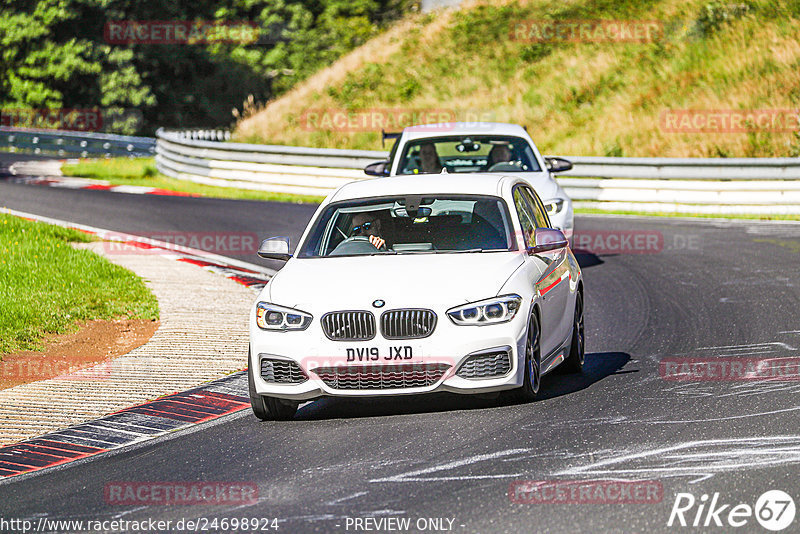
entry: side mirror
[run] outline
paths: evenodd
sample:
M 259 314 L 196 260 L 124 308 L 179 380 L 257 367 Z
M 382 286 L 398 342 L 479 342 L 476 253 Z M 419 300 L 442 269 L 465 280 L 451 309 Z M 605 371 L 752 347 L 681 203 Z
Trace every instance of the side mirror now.
M 529 247 L 529 252 L 533 254 L 537 254 L 562 248 L 568 246 L 568 241 L 561 230 L 546 228 L 536 228 L 534 236 L 535 244 L 533 247 Z
M 365 174 L 375 176 L 389 176 L 389 161 L 380 161 L 367 165 L 364 170 Z
M 548 170 L 553 173 L 564 172 L 572 169 L 573 165 L 570 161 L 563 158 L 557 157 L 545 157 L 545 163 Z
M 292 256 L 289 252 L 289 237 L 282 236 L 278 237 L 272 237 L 262 241 L 257 253 L 260 258 L 285 261 L 289 260 Z

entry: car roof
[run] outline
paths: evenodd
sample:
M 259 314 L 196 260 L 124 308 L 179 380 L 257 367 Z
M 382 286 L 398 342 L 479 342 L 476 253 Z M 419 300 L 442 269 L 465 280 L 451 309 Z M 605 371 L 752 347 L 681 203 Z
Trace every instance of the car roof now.
M 445 123 L 418 125 L 407 127 L 403 131 L 403 136 L 408 140 L 424 138 L 469 135 L 500 135 L 524 137 L 528 137 L 526 130 L 517 124 L 488 122 L 455 122 L 453 123 Z
M 461 173 L 459 174 L 432 174 L 395 176 L 369 179 L 351 182 L 342 186 L 328 198 L 330 202 L 335 202 L 354 199 L 390 196 L 447 194 L 460 195 L 479 195 L 502 196 L 502 184 L 515 178 L 494 174 L 472 173 Z

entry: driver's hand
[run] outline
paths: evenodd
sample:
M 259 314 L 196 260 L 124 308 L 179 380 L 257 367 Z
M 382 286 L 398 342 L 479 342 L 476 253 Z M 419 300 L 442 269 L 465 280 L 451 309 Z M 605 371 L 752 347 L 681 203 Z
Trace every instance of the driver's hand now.
M 376 248 L 380 249 L 385 247 L 385 240 L 377 236 L 371 235 L 369 237 L 369 242 L 375 246 Z

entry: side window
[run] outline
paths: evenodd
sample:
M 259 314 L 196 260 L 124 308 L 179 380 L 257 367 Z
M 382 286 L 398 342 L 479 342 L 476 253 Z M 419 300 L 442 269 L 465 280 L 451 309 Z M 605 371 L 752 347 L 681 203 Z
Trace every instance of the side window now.
M 550 222 L 545 209 L 537 194 L 528 187 L 520 187 L 526 199 L 530 205 L 534 215 L 537 228 L 550 228 Z
M 519 217 L 524 237 L 525 242 L 527 246 L 534 246 L 535 244 L 534 234 L 536 226 L 534 214 L 528 202 L 523 196 L 522 187 L 516 187 L 513 192 L 513 196 L 515 207 Z

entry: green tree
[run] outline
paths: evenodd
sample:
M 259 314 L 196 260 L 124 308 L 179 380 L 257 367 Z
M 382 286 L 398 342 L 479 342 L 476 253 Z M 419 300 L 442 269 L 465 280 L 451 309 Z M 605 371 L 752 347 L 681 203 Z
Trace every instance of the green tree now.
M 152 133 L 156 127 L 228 126 L 233 120 L 231 111 L 251 95 L 260 102 L 279 94 L 369 39 L 414 4 L 408 0 L 218 0 L 5 0 L 0 12 L 0 104 L 4 108 L 101 108 L 107 112 L 106 128 L 123 133 Z M 103 29 L 109 21 L 151 21 L 155 20 L 250 22 L 260 27 L 260 37 L 254 42 L 218 42 L 198 44 L 114 44 L 106 41 Z

